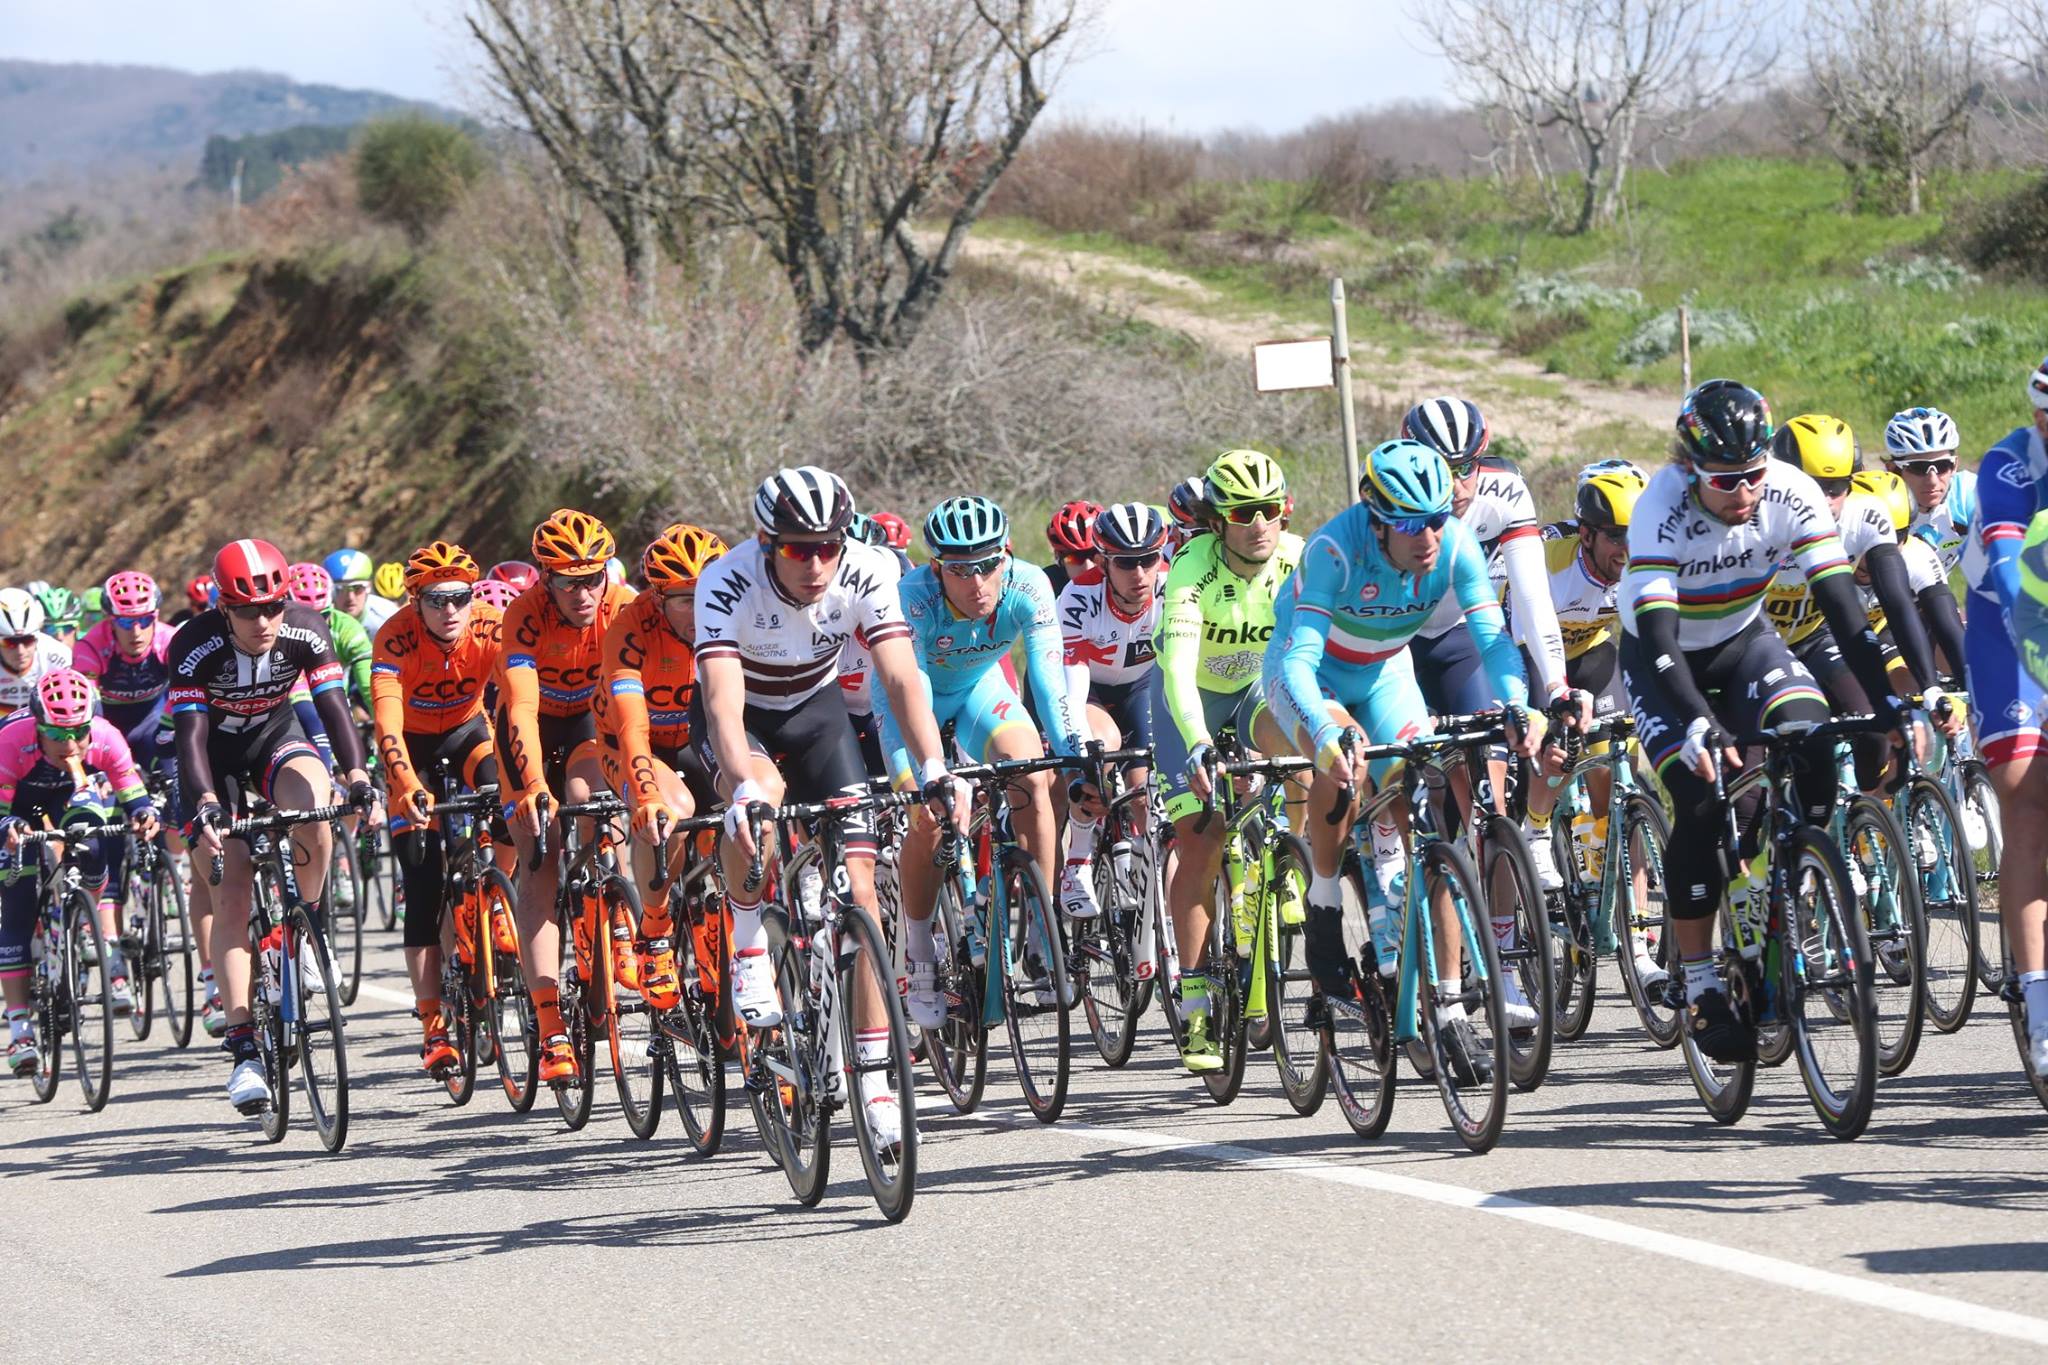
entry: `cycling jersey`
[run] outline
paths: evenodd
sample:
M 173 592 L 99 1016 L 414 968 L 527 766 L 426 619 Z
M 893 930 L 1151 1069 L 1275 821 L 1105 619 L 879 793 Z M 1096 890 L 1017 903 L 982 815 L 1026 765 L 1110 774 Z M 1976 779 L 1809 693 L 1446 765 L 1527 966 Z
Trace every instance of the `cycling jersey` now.
M 1092 688 L 1122 689 L 1145 680 L 1156 672 L 1155 635 L 1162 610 L 1162 597 L 1155 591 L 1141 611 L 1128 617 L 1115 606 L 1104 581 L 1082 582 L 1071 581 L 1056 601 L 1069 694 L 1078 701 L 1087 699 Z
M 633 784 L 636 807 L 659 801 L 651 766 L 655 749 L 679 754 L 690 740 L 689 714 L 696 687 L 695 652 L 691 643 L 678 637 L 664 616 L 661 596 L 651 592 L 632 603 L 606 633 L 595 707 L 600 731 L 609 746 L 618 751 L 624 778 Z
M 1164 707 L 1187 750 L 1213 741 L 1201 693 L 1236 694 L 1258 680 L 1267 644 L 1274 634 L 1275 597 L 1300 560 L 1303 543 L 1298 535 L 1282 532 L 1270 557 L 1251 578 L 1240 577 L 1226 562 L 1222 537 L 1214 532 L 1196 535 L 1176 556 L 1160 593 L 1161 615 L 1155 641 Z
M 169 684 L 169 655 L 175 628 L 160 622 L 154 627 L 149 645 L 138 659 L 130 659 L 121 653 L 114 639 L 114 622 L 110 618 L 97 623 L 75 644 L 71 667 L 96 681 L 106 717 L 127 734 L 162 711 Z
M 2048 711 L 2048 699 L 2025 668 L 2014 638 L 2014 613 L 2022 596 L 2018 558 L 2028 523 L 2048 505 L 2048 453 L 2035 427 L 2017 427 L 1990 450 L 1982 464 L 1976 486 L 1977 517 L 1966 539 L 1961 563 L 1969 591 L 1964 639 L 1972 724 L 1985 762 L 1995 766 L 2031 757 L 2043 746 L 2044 711 Z
M 414 603 L 403 606 L 380 630 L 375 642 L 370 691 L 380 754 L 396 807 L 403 812 L 408 794 L 422 786 L 406 735 L 444 735 L 480 719 L 483 713 L 485 689 L 502 648 L 502 614 L 480 600 L 473 605 L 463 635 L 447 645 L 428 633 Z M 485 744 L 490 740 L 488 728 L 480 731 Z
M 367 705 L 371 696 L 371 675 L 373 648 L 371 635 L 364 623 L 335 607 L 328 607 L 322 613 L 328 622 L 337 657 L 343 668 L 345 681 L 352 701 Z
M 42 752 L 33 718 L 19 715 L 0 726 L 0 815 L 34 812 L 55 815 L 81 787 L 80 779 L 91 773 L 105 774 L 116 801 L 132 815 L 151 805 L 123 734 L 104 717 L 93 718 L 87 745 L 75 768 L 53 765 Z
M 399 610 L 400 605 L 380 596 L 373 591 L 367 594 L 358 620 L 367 635 L 373 639 L 376 634 Z
M 33 701 L 37 684 L 50 673 L 71 665 L 73 656 L 72 648 L 42 634 L 37 634 L 34 643 L 34 655 L 27 670 L 19 674 L 13 673 L 4 663 L 0 663 L 0 718 L 29 705 Z
M 1936 551 L 1945 574 L 1953 571 L 1962 558 L 1965 544 L 1978 513 L 1978 473 L 1958 467 L 1954 472 L 1945 498 L 1932 509 L 1924 509 L 1915 504 L 1910 530 L 1913 537 L 1925 542 Z
M 600 673 L 602 647 L 606 632 L 635 597 L 630 587 L 607 583 L 589 626 L 572 625 L 557 611 L 544 578 L 524 590 L 505 610 L 502 626 L 502 643 L 494 678 L 498 691 L 501 722 L 497 739 L 505 761 L 503 777 L 519 794 L 539 789 L 546 780 L 547 757 L 567 740 L 562 726 L 542 726 L 544 718 L 559 720 L 589 717 Z M 554 744 L 547 743 L 542 729 L 563 732 Z
M 1771 622 L 1788 643 L 1800 643 L 1826 624 L 1813 600 L 1807 575 L 1789 553 L 1780 557 L 1778 570 L 1765 593 L 1765 611 Z M 1868 551 L 1881 545 L 1897 545 L 1897 536 L 1888 510 L 1876 497 L 1860 491 L 1848 494 L 1837 520 L 1843 556 L 1851 566 L 1860 565 Z
M 315 699 L 345 685 L 324 617 L 315 609 L 289 602 L 272 648 L 261 657 L 245 654 L 235 646 L 226 614 L 217 607 L 201 613 L 178 632 L 171 649 L 169 703 L 174 715 L 206 714 L 213 730 L 232 733 L 256 727 L 286 705 L 295 684 L 303 677 Z
M 838 662 L 849 638 L 859 638 L 866 646 L 911 635 L 897 598 L 898 562 L 889 550 L 857 543 L 846 543 L 835 574 L 819 601 L 803 605 L 790 598 L 775 581 L 769 548 L 755 538 L 727 552 L 704 569 L 696 595 L 696 658 L 699 664 L 714 658 L 738 658 L 744 672 L 747 704 L 772 710 L 792 710 L 821 689 L 835 684 Z
M 1568 665 L 1598 646 L 1611 643 L 1616 630 L 1616 585 L 1602 582 L 1589 570 L 1575 531 L 1569 539 L 1546 539 L 1543 546 L 1550 594 L 1558 620 L 1562 648 Z
M 1544 591 L 1545 579 L 1540 546 L 1541 538 L 1534 502 L 1525 480 L 1511 462 L 1496 458 L 1482 458 L 1472 499 L 1459 519 L 1477 541 L 1488 566 L 1489 582 L 1504 585 L 1512 604 L 1517 634 L 1522 636 L 1539 668 L 1538 682 L 1547 695 L 1554 695 L 1564 689 L 1564 657 L 1555 610 Z M 1454 597 L 1445 596 L 1415 634 L 1431 639 L 1443 637 L 1461 624 L 1465 614 Z

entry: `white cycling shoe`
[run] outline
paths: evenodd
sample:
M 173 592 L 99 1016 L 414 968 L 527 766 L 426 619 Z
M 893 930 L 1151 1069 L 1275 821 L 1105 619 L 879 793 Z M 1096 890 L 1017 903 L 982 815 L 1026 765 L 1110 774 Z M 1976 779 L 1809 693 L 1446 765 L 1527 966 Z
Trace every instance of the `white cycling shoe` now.
M 1100 907 L 1090 881 L 1088 864 L 1070 862 L 1065 865 L 1061 877 L 1058 898 L 1063 913 L 1069 918 L 1079 920 L 1091 919 L 1100 915 Z
M 868 1081 L 864 1077 L 861 1085 L 866 1121 L 875 1139 L 877 1148 L 884 1152 L 891 1152 L 900 1147 L 902 1140 L 902 1120 L 901 1107 L 896 1093 L 883 1087 L 878 1076 L 874 1090 L 870 1094 Z
M 1512 972 L 1503 971 L 1501 981 L 1503 1025 L 1511 1031 L 1532 1030 L 1537 1026 L 1539 1017 L 1536 1008 L 1527 998 L 1516 975 Z
M 1533 836 L 1527 841 L 1539 888 L 1544 893 L 1562 890 L 1564 883 L 1561 873 L 1556 863 L 1550 837 L 1546 835 Z
M 782 1012 L 776 989 L 773 969 L 765 948 L 740 949 L 734 956 L 732 982 L 735 1011 L 743 1023 L 750 1028 L 766 1028 L 781 1023 Z
M 244 1115 L 257 1114 L 271 1099 L 263 1063 L 257 1058 L 249 1058 L 236 1063 L 227 1085 L 227 1093 L 231 1103 Z
M 911 1026 L 934 1031 L 944 1026 L 947 1014 L 945 1001 L 939 991 L 935 963 L 913 961 L 908 962 L 904 999 L 906 1014 Z

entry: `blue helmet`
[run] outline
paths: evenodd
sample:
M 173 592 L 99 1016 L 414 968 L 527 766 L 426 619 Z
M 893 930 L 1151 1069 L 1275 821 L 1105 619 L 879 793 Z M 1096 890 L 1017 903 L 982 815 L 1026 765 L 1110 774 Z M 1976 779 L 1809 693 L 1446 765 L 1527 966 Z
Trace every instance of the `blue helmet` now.
M 367 554 L 355 548 L 341 548 L 329 554 L 323 562 L 323 567 L 335 585 L 352 582 L 368 583 L 372 577 L 375 565 Z
M 993 551 L 1005 547 L 1010 539 L 1007 515 L 993 501 L 978 495 L 964 495 L 945 500 L 932 509 L 924 522 L 924 537 L 934 555 Z
M 1381 521 L 1428 516 L 1450 511 L 1453 501 L 1452 480 L 1443 456 L 1428 446 L 1414 440 L 1398 439 L 1376 446 L 1367 456 L 1362 467 L 1359 488 L 1360 499 L 1374 518 Z

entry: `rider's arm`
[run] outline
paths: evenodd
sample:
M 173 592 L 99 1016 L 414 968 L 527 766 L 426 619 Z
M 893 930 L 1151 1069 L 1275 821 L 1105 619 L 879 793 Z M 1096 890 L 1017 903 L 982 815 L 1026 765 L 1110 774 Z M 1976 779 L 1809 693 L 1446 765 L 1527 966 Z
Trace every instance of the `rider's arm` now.
M 364 770 L 360 738 L 348 702 L 343 671 L 324 619 L 319 613 L 306 611 L 312 638 L 306 643 L 302 664 L 302 679 L 311 692 L 313 707 L 325 729 L 336 766 L 352 777 Z
M 1198 549 L 1192 545 L 1176 558 L 1162 590 L 1162 611 L 1155 644 L 1162 696 L 1170 716 L 1190 750 L 1214 740 L 1206 724 L 1197 675 L 1202 628 L 1201 587 L 1205 574 L 1229 572 L 1214 556 L 1209 545 Z
M 1790 547 L 1793 557 L 1806 578 L 1810 594 L 1870 701 L 1880 714 L 1888 713 L 1893 690 L 1885 667 L 1883 651 L 1855 587 L 1853 571 L 1840 534 L 1815 488 L 1809 497 L 1796 496 L 1778 505 L 1792 520 Z
M 1349 584 L 1350 563 L 1340 544 L 1326 531 L 1307 543 L 1290 586 L 1282 586 L 1281 597 L 1285 607 L 1268 646 L 1266 671 L 1298 716 L 1319 718 L 1314 734 L 1295 737 L 1309 754 L 1319 753 L 1327 740 L 1341 728 L 1330 719 L 1317 676 L 1331 628 L 1333 607 Z
M 1891 634 L 1919 690 L 1935 685 L 1939 677 L 1930 640 L 1913 594 L 1906 558 L 1897 544 L 1873 546 L 1865 555 L 1864 566 L 1870 577 L 1873 592 L 1886 617 Z
M 499 704 L 505 719 L 505 748 L 516 771 L 502 775 L 514 788 L 503 794 L 507 801 L 541 791 L 545 783 L 539 727 L 539 689 L 537 663 L 529 645 L 521 644 L 522 635 L 537 635 L 539 624 L 530 618 L 538 609 L 523 598 L 516 603 L 503 628 L 504 642 L 499 667 Z
M 1537 669 L 1537 683 L 1546 698 L 1554 698 L 1566 690 L 1564 650 L 1540 531 L 1533 526 L 1507 532 L 1499 546 L 1507 576 L 1508 594 L 1516 630 L 1527 647 Z
M 2012 612 L 2020 594 L 2019 557 L 2027 527 L 2036 510 L 2034 480 L 2026 475 L 2024 456 L 2001 445 L 1987 454 L 1977 486 L 1977 515 L 1969 533 L 1977 536 L 1986 561 L 1981 583 L 1997 596 L 2009 632 Z
M 605 713 L 610 733 L 617 742 L 631 789 L 628 794 L 636 810 L 659 803 L 660 795 L 653 778 L 650 720 L 645 697 L 644 650 L 633 638 L 637 626 L 623 615 L 607 632 L 602 651 L 599 689 L 606 699 Z
M 1963 671 L 1963 649 L 1964 631 L 1958 601 L 1946 580 L 1935 585 L 1921 590 L 1916 595 L 1932 644 L 1939 650 L 1950 676 L 1959 676 Z
M 90 742 L 86 758 L 87 766 L 106 775 L 117 803 L 131 816 L 149 810 L 151 803 L 146 786 L 136 767 L 131 750 L 124 735 L 103 717 L 92 721 Z
M 398 634 L 380 632 L 371 672 L 370 691 L 378 750 L 394 811 L 402 814 L 411 810 L 411 795 L 423 788 L 412 765 L 404 737 L 405 717 L 403 666 L 395 647 Z M 424 642 L 413 640 L 411 648 Z
M 1070 585 L 1059 593 L 1057 612 L 1061 627 L 1061 657 L 1067 692 L 1077 708 L 1084 711 L 1090 688 L 1089 652 L 1092 647 L 1085 634 L 1086 601 L 1081 590 Z
M 915 648 L 907 634 L 896 634 L 869 644 L 878 686 L 877 693 L 878 705 L 887 704 L 898 734 L 902 735 L 920 781 L 929 780 L 933 765 L 944 759 L 939 730 L 935 719 L 925 678 L 918 668 Z
M 1454 533 L 1446 539 L 1445 552 L 1453 554 L 1453 588 L 1478 649 L 1496 699 L 1504 705 L 1519 706 L 1528 703 L 1528 687 L 1520 653 L 1509 635 L 1481 552 L 1469 535 Z M 1532 535 L 1522 541 L 1534 552 L 1541 586 L 1536 590 L 1548 615 L 1551 643 L 1559 652 L 1557 692 L 1563 691 L 1562 650 L 1554 609 L 1549 597 L 1547 573 L 1543 572 L 1540 538 Z M 1517 603 L 1518 620 L 1523 608 Z M 1511 575 L 1516 571 L 1510 560 Z
M 1012 578 L 1013 609 L 1022 617 L 1022 636 L 1029 682 L 1037 703 L 1037 714 L 1049 733 L 1055 752 L 1071 758 L 1082 751 L 1082 739 L 1079 712 L 1086 695 L 1085 681 L 1078 695 L 1070 690 L 1062 658 L 1062 641 L 1049 584 L 1040 568 L 1017 562 Z
M 1639 502 L 1630 528 L 1628 565 L 1616 593 L 1618 619 L 1625 632 L 1638 638 L 1651 659 L 1651 675 L 1632 685 L 1660 687 L 1676 701 L 1675 709 L 1689 718 L 1712 718 L 1713 712 L 1692 674 L 1678 639 L 1679 611 L 1678 607 L 1677 562 L 1668 545 L 1650 543 L 1656 518 Z

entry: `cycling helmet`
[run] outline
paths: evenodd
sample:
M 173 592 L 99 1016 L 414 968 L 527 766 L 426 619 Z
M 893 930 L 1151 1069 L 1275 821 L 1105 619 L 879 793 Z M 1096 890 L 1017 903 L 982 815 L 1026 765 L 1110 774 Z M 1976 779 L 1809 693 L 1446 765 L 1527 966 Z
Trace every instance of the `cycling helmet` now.
M 1576 513 L 1580 524 L 1601 528 L 1625 529 L 1629 526 L 1634 505 L 1645 489 L 1647 481 L 1640 471 L 1624 464 L 1624 468 L 1604 470 L 1581 482 L 1576 496 Z
M 2030 377 L 2029 386 L 2031 402 L 2035 410 L 2048 410 L 2048 359 L 2044 359 L 2040 366 Z
M 47 580 L 37 579 L 28 581 L 24 586 L 27 592 L 41 602 L 52 586 Z
M 1576 478 L 1576 486 L 1581 489 L 1593 478 L 1603 473 L 1632 472 L 1647 482 L 1648 474 L 1632 461 L 1618 458 L 1609 458 L 1592 461 L 1580 469 Z
M 462 546 L 446 541 L 436 540 L 413 551 L 404 565 L 404 588 L 410 592 L 418 592 L 430 585 L 444 582 L 475 584 L 482 573 L 474 558 Z
M 911 543 L 912 533 L 910 526 L 899 514 L 881 510 L 870 515 L 869 522 L 883 533 L 882 544 L 895 550 L 906 550 Z
M 161 603 L 160 594 L 156 583 L 149 575 L 136 571 L 123 571 L 111 576 L 103 587 L 110 614 L 131 617 L 157 614 Z
M 84 604 L 76 592 L 66 587 L 52 586 L 47 589 L 42 600 L 50 626 L 65 626 L 76 627 L 84 611 Z
M 224 605 L 272 603 L 284 600 L 288 592 L 288 565 L 281 551 L 270 542 L 254 539 L 238 539 L 224 546 L 215 557 L 211 576 L 216 586 L 218 601 Z
M 188 580 L 185 590 L 188 605 L 194 612 L 206 609 L 212 604 L 215 592 L 214 584 L 210 575 L 201 575 Z
M 674 523 L 667 527 L 647 546 L 642 559 L 643 578 L 650 588 L 656 590 L 680 589 L 693 585 L 707 566 L 728 550 L 728 544 L 714 533 L 686 523 Z
M 1167 535 L 1167 527 L 1158 510 L 1147 504 L 1131 502 L 1104 507 L 1095 520 L 1093 531 L 1096 545 L 1107 554 L 1123 554 L 1155 552 L 1163 548 Z
M 1454 396 L 1429 398 L 1408 410 L 1401 422 L 1401 436 L 1435 450 L 1454 466 L 1468 464 L 1482 456 L 1490 441 L 1490 428 L 1476 404 Z
M 1766 453 L 1775 430 L 1767 401 L 1755 390 L 1732 380 L 1714 379 L 1697 386 L 1684 399 L 1675 423 L 1675 451 L 1689 462 L 1724 465 L 1745 465 Z
M 1286 478 L 1277 462 L 1264 453 L 1249 448 L 1224 451 L 1205 471 L 1203 496 L 1210 508 L 1219 512 L 1243 505 L 1278 502 L 1291 509 Z
M 1821 414 L 1802 414 L 1791 419 L 1772 436 L 1771 449 L 1775 457 L 1799 467 L 1817 480 L 1846 480 L 1856 471 L 1857 447 L 1850 427 L 1838 418 Z
M 81 595 L 81 622 L 87 624 L 92 624 L 108 615 L 105 592 L 101 585 L 91 585 Z
M 518 596 L 521 590 L 505 580 L 487 578 L 477 582 L 474 587 L 475 596 L 479 600 L 497 608 L 502 611 Z
M 933 554 L 970 554 L 1000 550 L 1008 544 L 1009 528 L 1007 516 L 994 502 L 977 494 L 946 499 L 931 510 L 924 523 L 924 537 Z
M 372 590 L 379 596 L 394 602 L 402 601 L 404 596 L 404 565 L 396 561 L 387 561 L 378 565 L 372 580 Z
M 90 724 L 98 712 L 98 695 L 93 680 L 69 666 L 52 671 L 37 682 L 34 700 L 34 714 L 42 723 L 65 728 Z
M 291 564 L 287 571 L 287 588 L 292 599 L 310 608 L 324 611 L 333 605 L 333 582 L 323 567 L 310 561 Z
M 1383 521 L 1448 512 L 1453 500 L 1450 470 L 1442 455 L 1424 443 L 1400 438 L 1375 447 L 1363 461 L 1359 489 L 1360 499 L 1374 518 Z
M 367 583 L 372 579 L 374 564 L 367 554 L 357 549 L 347 547 L 334 551 L 325 558 L 322 565 L 334 584 Z
M 771 536 L 840 534 L 846 530 L 854 511 L 853 499 L 844 482 L 837 475 L 814 465 L 780 469 L 758 485 L 752 503 L 757 528 Z
M 851 541 L 878 546 L 883 544 L 882 533 L 869 516 L 856 510 L 848 522 L 847 536 Z
M 1852 490 L 1872 495 L 1887 508 L 1895 533 L 1903 536 L 1910 527 L 1913 514 L 1913 500 L 1910 491 L 1901 476 L 1889 470 L 1864 470 L 1852 475 Z
M 535 528 L 531 543 L 531 554 L 541 570 L 558 573 L 584 574 L 603 569 L 605 562 L 616 553 L 613 536 L 600 520 L 584 512 L 565 508 L 557 510 Z
M 614 555 L 606 560 L 605 569 L 608 582 L 615 585 L 624 585 L 627 580 L 627 570 L 623 561 Z
M 1954 454 L 1960 446 L 1960 436 L 1954 420 L 1939 409 L 1921 406 L 1897 412 L 1888 422 L 1884 434 L 1887 459 L 1928 457 Z
M 495 563 L 484 577 L 489 580 L 505 582 L 520 592 L 539 580 L 539 571 L 535 566 L 525 561 L 512 560 Z
M 0 637 L 32 636 L 41 632 L 45 624 L 46 616 L 42 606 L 26 589 L 9 587 L 0 591 Z
M 1176 523 L 1191 530 L 1199 527 L 1208 512 L 1203 475 L 1193 475 L 1173 486 L 1169 495 L 1169 511 Z
M 1066 503 L 1055 512 L 1046 529 L 1046 538 L 1053 551 L 1060 555 L 1085 555 L 1095 551 L 1094 524 L 1101 509 L 1100 505 L 1084 500 L 1074 500 Z

